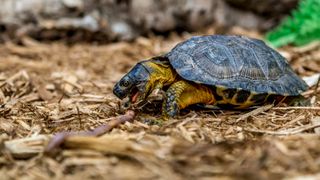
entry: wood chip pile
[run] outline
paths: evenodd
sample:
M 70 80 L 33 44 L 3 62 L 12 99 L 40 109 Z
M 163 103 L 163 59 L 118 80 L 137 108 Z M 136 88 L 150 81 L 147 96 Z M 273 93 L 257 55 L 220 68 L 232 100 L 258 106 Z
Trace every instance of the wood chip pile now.
M 62 147 L 54 155 L 48 156 L 42 152 L 53 134 L 64 131 L 76 131 L 91 130 L 124 113 L 119 101 L 112 93 L 113 84 L 138 61 L 166 52 L 179 42 L 196 34 L 171 35 L 166 38 L 161 37 L 139 38 L 132 42 L 120 42 L 107 45 L 79 44 L 69 46 L 59 42 L 46 44 L 23 38 L 21 46 L 8 43 L 0 46 L 0 128 L 1 136 L 0 177 L 13 178 L 44 179 L 52 178 L 79 179 L 208 179 L 214 177 L 218 179 L 279 179 L 320 178 L 320 88 L 313 77 L 312 86 L 304 95 L 311 99 L 312 107 L 265 106 L 255 110 L 242 111 L 210 110 L 197 110 L 191 109 L 183 113 L 179 118 L 168 121 L 161 126 L 146 123 L 150 119 L 160 117 L 159 110 L 138 112 L 133 123 L 126 122 L 105 135 L 99 137 L 73 136 L 66 139 Z M 315 77 L 320 71 L 320 43 L 298 48 L 287 47 L 280 50 L 282 54 L 288 58 L 294 69 L 300 76 Z M 240 33 L 255 37 L 260 35 L 234 28 L 231 33 Z M 200 34 L 213 34 L 214 30 L 210 29 Z

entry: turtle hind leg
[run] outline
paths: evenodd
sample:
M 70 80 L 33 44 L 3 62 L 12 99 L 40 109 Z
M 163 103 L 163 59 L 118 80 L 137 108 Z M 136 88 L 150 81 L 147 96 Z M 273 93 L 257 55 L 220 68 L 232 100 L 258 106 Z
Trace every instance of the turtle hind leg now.
M 201 103 L 208 104 L 212 104 L 216 101 L 209 87 L 202 85 L 182 80 L 174 83 L 170 86 L 166 92 L 166 96 L 162 107 L 162 116 L 166 119 L 169 117 L 174 117 L 178 115 L 181 109 L 183 109 L 188 106 L 194 104 Z
M 305 96 L 299 95 L 297 96 L 290 96 L 286 97 L 285 103 L 290 106 L 311 106 L 311 104 L 310 99 L 303 97 Z

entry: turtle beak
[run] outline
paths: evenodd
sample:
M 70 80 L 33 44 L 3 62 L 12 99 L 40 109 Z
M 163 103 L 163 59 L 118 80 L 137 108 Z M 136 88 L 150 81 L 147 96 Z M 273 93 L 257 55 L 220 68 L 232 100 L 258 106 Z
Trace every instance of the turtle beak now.
M 118 98 L 123 99 L 127 96 L 127 91 L 123 90 L 120 86 L 118 82 L 114 87 L 113 90 L 113 94 L 117 96 Z

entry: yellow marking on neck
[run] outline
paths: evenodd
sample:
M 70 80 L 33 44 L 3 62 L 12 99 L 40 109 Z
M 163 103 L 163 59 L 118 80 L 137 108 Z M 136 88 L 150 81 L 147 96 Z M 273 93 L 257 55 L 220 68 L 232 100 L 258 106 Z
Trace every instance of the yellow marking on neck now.
M 177 73 L 175 71 L 171 66 L 172 65 L 165 64 L 165 62 L 161 63 L 156 61 L 151 60 L 149 61 L 144 62 L 144 65 L 148 67 L 152 72 L 150 73 L 149 82 L 152 86 L 154 88 L 157 86 L 167 86 L 171 84 L 176 81 L 177 77 Z

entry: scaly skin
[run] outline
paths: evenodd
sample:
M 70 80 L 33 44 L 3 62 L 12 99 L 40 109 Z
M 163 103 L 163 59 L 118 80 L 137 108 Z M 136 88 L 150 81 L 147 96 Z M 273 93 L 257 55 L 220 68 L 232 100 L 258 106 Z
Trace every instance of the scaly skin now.
M 162 112 L 164 119 L 168 119 L 168 117 L 173 117 L 178 115 L 181 109 L 183 109 L 188 106 L 194 104 L 200 103 L 209 104 L 214 104 L 215 100 L 215 99 L 210 89 L 206 86 L 190 82 L 184 80 L 180 80 L 172 84 L 166 92 L 166 97 L 163 103 Z

